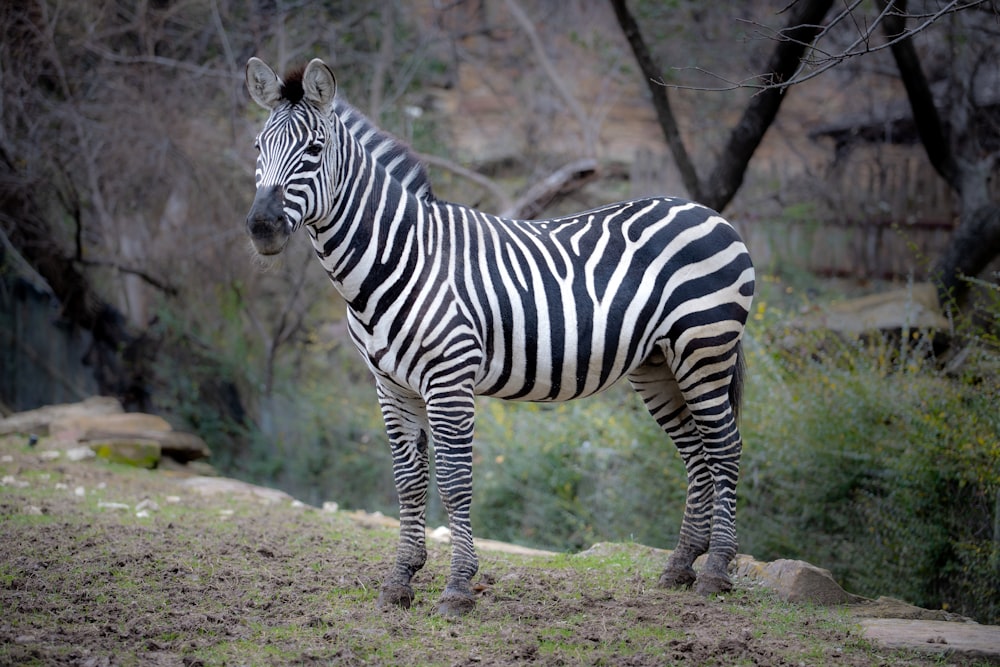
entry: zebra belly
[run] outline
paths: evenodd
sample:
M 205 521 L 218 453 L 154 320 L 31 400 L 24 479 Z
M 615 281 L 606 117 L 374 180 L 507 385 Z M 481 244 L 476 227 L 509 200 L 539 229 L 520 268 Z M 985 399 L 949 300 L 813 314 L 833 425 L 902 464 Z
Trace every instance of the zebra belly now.
M 571 320 L 555 325 L 552 321 L 531 330 L 520 327 L 510 331 L 511 338 L 500 348 L 488 349 L 484 365 L 475 388 L 476 394 L 510 400 L 544 402 L 559 402 L 596 394 L 610 387 L 643 359 L 624 359 L 617 349 L 608 350 L 605 341 L 605 321 L 591 316 L 582 321 Z M 615 343 L 621 341 L 621 335 L 612 337 Z M 605 363 L 608 356 L 615 360 L 610 364 Z M 637 356 L 645 356 L 646 350 L 641 350 Z

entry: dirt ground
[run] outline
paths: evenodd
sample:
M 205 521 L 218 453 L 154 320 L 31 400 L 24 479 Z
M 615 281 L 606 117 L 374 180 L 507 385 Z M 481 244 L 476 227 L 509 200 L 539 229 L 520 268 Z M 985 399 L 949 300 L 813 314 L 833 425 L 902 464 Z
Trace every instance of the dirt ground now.
M 379 611 L 374 607 L 380 579 L 394 552 L 395 531 L 383 527 L 364 528 L 341 512 L 331 513 L 275 498 L 235 493 L 204 494 L 185 482 L 190 473 L 169 470 L 145 471 L 91 461 L 73 462 L 31 448 L 14 436 L 0 442 L 0 664 L 76 665 L 98 667 L 105 665 L 326 664 L 351 665 L 609 664 L 622 665 L 933 665 L 948 661 L 875 647 L 862 637 L 857 623 L 846 612 L 779 603 L 765 591 L 741 583 L 733 593 L 711 600 L 654 586 L 661 563 L 647 550 L 613 546 L 596 554 L 535 557 L 482 552 L 477 610 L 463 619 L 445 619 L 432 613 L 447 570 L 448 547 L 431 542 L 428 566 L 416 577 L 417 600 L 411 610 Z

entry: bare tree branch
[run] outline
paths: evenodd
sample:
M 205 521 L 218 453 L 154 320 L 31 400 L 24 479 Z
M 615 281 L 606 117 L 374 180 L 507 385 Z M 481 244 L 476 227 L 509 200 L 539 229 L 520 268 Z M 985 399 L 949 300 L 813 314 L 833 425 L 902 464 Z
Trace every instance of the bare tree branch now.
M 393 34 L 395 15 L 395 2 L 387 2 L 382 4 L 385 15 L 380 16 L 382 23 L 382 29 L 380 37 L 379 51 L 374 64 L 369 93 L 369 114 L 372 121 L 377 125 L 380 120 L 383 101 L 387 70 L 392 65 L 393 53 Z
M 102 259 L 83 259 L 78 257 L 74 260 L 85 266 L 92 266 L 109 267 L 126 274 L 134 275 L 140 278 L 145 282 L 154 287 L 171 296 L 176 296 L 180 293 L 176 287 L 155 277 L 144 271 L 123 265 L 115 261 Z
M 694 200 L 701 201 L 704 195 L 702 185 L 694 165 L 681 138 L 679 129 L 672 110 L 666 88 L 662 85 L 661 70 L 655 63 L 644 41 L 634 18 L 623 0 L 612 0 L 612 4 L 618 20 L 646 79 L 658 120 L 689 195 Z
M 595 154 L 597 133 L 592 122 L 579 102 L 567 88 L 564 77 L 559 74 L 546 53 L 545 46 L 538 34 L 532 21 L 520 6 L 516 0 L 505 0 L 508 9 L 528 37 L 535 55 L 545 74 L 567 106 L 579 125 L 583 134 L 586 155 L 591 156 Z
M 895 33 L 887 43 L 872 46 L 869 41 L 876 28 L 895 17 L 901 22 L 905 16 L 893 11 L 893 3 L 878 2 L 882 9 L 878 17 L 865 28 L 859 30 L 859 37 L 840 53 L 833 55 L 826 55 L 821 59 L 804 59 L 801 69 L 787 81 L 774 84 L 780 87 L 787 87 L 815 78 L 846 60 L 890 48 L 924 30 L 946 14 L 977 6 L 990 0 L 978 0 L 960 5 L 958 0 L 952 0 L 933 14 L 925 15 L 922 23 L 911 29 Z M 821 38 L 834 25 L 843 19 L 838 19 L 827 26 L 817 40 Z M 807 66 L 815 68 L 805 74 L 803 73 Z M 887 35 L 889 30 L 882 25 Z M 849 12 L 845 10 L 841 16 Z
M 96 54 L 109 61 L 124 64 L 151 64 L 188 72 L 201 76 L 209 76 L 224 79 L 231 79 L 233 75 L 230 71 L 220 69 L 213 67 L 198 65 L 168 57 L 148 55 L 126 56 L 121 55 L 97 43 L 88 41 L 83 44 L 83 48 Z
M 531 187 L 525 193 L 499 214 L 502 217 L 528 219 L 535 218 L 557 197 L 579 188 L 597 178 L 599 174 L 597 161 L 592 158 L 582 158 L 565 165 Z
M 761 29 L 766 38 L 781 42 L 797 42 L 789 30 L 794 27 L 820 29 L 812 42 L 798 43 L 807 49 L 795 73 L 783 80 L 775 80 L 770 72 L 757 75 L 738 81 L 731 81 L 718 74 L 699 67 L 672 68 L 676 71 L 693 71 L 722 81 L 725 85 L 716 87 L 696 86 L 662 82 L 665 87 L 708 92 L 722 92 L 746 88 L 763 91 L 774 88 L 785 89 L 817 77 L 848 60 L 894 47 L 899 43 L 927 29 L 945 15 L 984 5 L 992 0 L 974 0 L 964 3 L 952 0 L 933 13 L 919 14 L 910 14 L 892 2 L 879 2 L 880 12 L 876 18 L 863 26 L 856 21 L 855 10 L 862 4 L 862 0 L 855 0 L 850 4 L 846 5 L 836 16 L 824 25 L 809 25 L 790 26 L 778 31 L 758 22 L 752 21 L 746 22 Z M 834 27 L 848 19 L 855 23 L 858 35 L 849 45 L 835 53 L 820 48 L 819 44 Z M 924 19 L 914 27 L 893 33 L 887 42 L 875 45 L 870 42 L 879 25 L 889 37 L 885 23 L 894 20 L 903 24 L 907 18 Z M 624 0 L 611 0 L 616 5 Z
M 439 167 L 451 172 L 476 184 L 489 192 L 496 202 L 497 210 L 508 210 L 511 205 L 511 198 L 496 182 L 480 173 L 467 168 L 445 157 L 423 153 L 419 155 L 421 160 L 427 164 Z

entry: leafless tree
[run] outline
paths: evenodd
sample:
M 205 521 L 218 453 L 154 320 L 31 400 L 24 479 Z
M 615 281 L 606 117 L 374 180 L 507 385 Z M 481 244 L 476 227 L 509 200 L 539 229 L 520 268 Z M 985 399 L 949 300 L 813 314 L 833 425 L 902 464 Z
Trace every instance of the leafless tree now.
M 984 80 L 989 64 L 997 61 L 1000 40 L 995 3 L 976 0 L 935 3 L 923 11 L 911 12 L 906 1 L 880 0 L 876 17 L 864 16 L 861 2 L 853 1 L 835 9 L 832 0 L 798 0 L 787 7 L 785 27 L 762 31 L 774 42 L 771 54 L 763 73 L 737 81 L 713 73 L 721 89 L 750 88 L 754 90 L 707 180 L 700 177 L 682 139 L 671 105 L 663 68 L 656 62 L 625 0 L 610 0 L 647 82 L 665 137 L 691 196 L 719 210 L 727 206 L 741 185 L 750 160 L 777 115 L 787 89 L 856 58 L 887 49 L 891 51 L 905 87 L 921 141 L 933 166 L 961 198 L 961 219 L 949 247 L 933 268 L 943 301 L 963 299 L 967 285 L 962 276 L 979 274 L 1000 251 L 1000 206 L 989 198 L 989 182 L 995 173 L 1000 147 L 1000 125 L 995 105 L 978 95 L 976 82 Z M 952 31 L 955 38 L 949 41 L 955 57 L 945 101 L 947 116 L 942 115 L 925 76 L 913 40 L 915 35 L 929 28 Z M 853 38 L 837 42 L 831 36 L 846 28 Z M 886 41 L 876 42 L 879 28 Z
M 261 119 L 248 115 L 242 70 L 247 57 L 258 50 L 280 50 L 282 59 L 299 62 L 318 44 L 334 44 L 349 30 L 353 48 L 337 48 L 341 72 L 367 72 L 379 41 L 398 25 L 382 26 L 377 7 L 334 2 L 318 7 L 296 0 L 240 6 L 217 2 L 121 3 L 114 0 L 33 0 L 4 4 L 0 12 L 0 190 L 2 229 L 11 243 L 49 283 L 62 305 L 65 320 L 94 333 L 102 391 L 122 396 L 133 405 L 147 407 L 125 395 L 150 388 L 149 365 L 139 368 L 125 359 L 145 360 L 162 351 L 158 338 L 166 314 L 179 335 L 189 337 L 193 349 L 242 349 L 252 383 L 270 390 L 277 357 L 296 348 L 288 344 L 298 336 L 325 285 L 321 275 L 296 273 L 300 266 L 261 271 L 250 260 L 241 221 L 252 194 L 253 134 Z M 387 105 L 406 87 L 407 73 L 389 65 L 384 79 Z M 231 305 L 240 295 L 255 307 L 235 312 Z M 409 56 L 409 44 L 394 42 L 400 60 Z M 360 75 L 345 80 L 367 81 Z
M 949 88 L 942 115 L 932 92 L 907 25 L 912 19 L 908 14 L 906 0 L 880 1 L 882 27 L 905 87 L 920 140 L 933 167 L 959 197 L 961 211 L 959 224 L 946 251 L 935 263 L 932 276 L 938 281 L 942 301 L 954 300 L 961 303 L 968 290 L 967 276 L 977 276 L 1000 252 L 1000 202 L 991 200 L 990 185 L 1000 163 L 1000 77 L 996 65 L 1000 60 L 1000 11 L 965 11 L 948 16 L 949 43 L 953 57 L 947 84 Z M 982 3 L 967 3 L 967 9 L 983 10 Z

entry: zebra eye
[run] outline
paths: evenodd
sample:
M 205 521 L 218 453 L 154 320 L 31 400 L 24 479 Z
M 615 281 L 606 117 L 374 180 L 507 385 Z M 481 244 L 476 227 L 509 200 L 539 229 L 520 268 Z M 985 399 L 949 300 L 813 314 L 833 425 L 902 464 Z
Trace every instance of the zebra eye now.
M 312 143 L 305 149 L 305 153 L 311 156 L 315 156 L 319 155 L 322 150 L 322 144 L 318 143 Z

